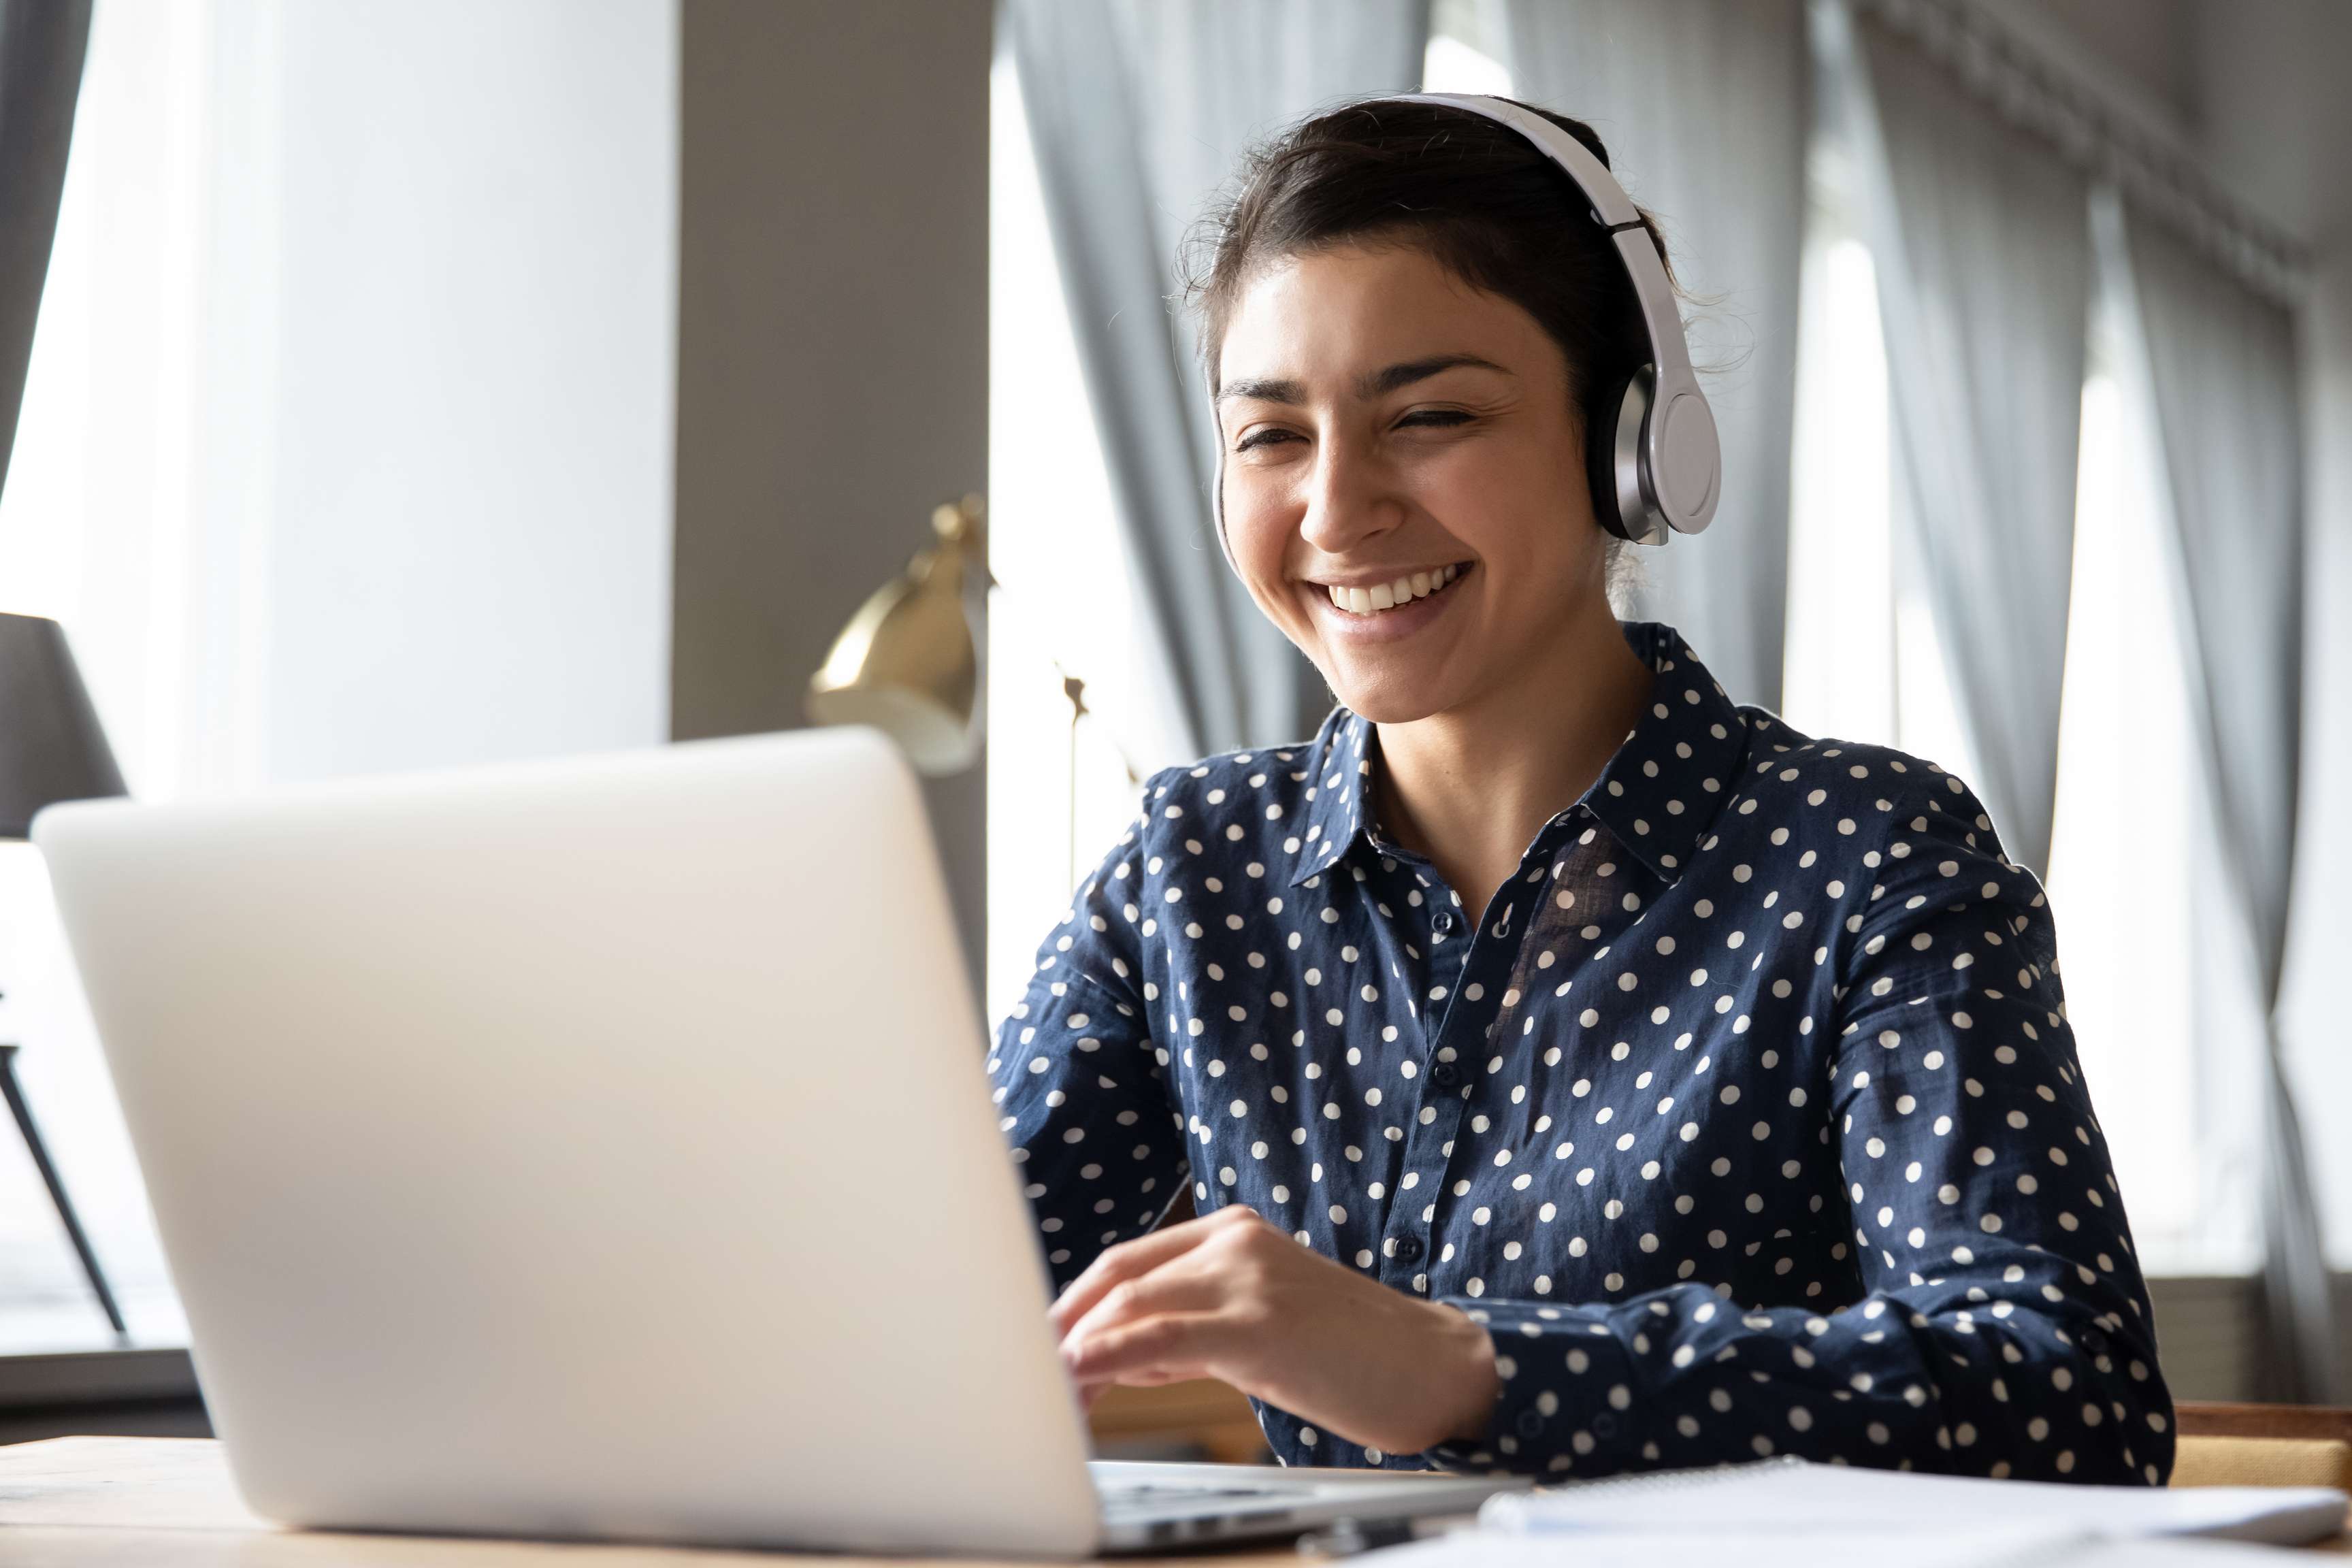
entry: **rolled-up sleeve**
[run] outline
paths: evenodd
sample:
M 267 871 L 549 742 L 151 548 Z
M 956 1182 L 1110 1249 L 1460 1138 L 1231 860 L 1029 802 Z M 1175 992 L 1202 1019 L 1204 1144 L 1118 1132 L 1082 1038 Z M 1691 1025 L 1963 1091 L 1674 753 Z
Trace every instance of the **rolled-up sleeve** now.
M 1026 993 L 999 1026 L 988 1063 L 1001 1121 L 1031 1200 L 1056 1287 L 1065 1286 L 1106 1247 L 1151 1229 L 1181 1189 L 1188 1168 L 1181 1131 L 1151 1034 L 1135 901 L 1148 820 L 1139 820 L 1078 888 L 1064 920 L 1044 939 Z
M 1816 1050 L 1850 1216 L 1861 1298 L 1838 1311 L 1729 1302 L 1697 1282 L 1601 1305 L 1467 1299 L 1453 1301 L 1493 1333 L 1503 1389 L 1484 1442 L 1433 1450 L 1438 1459 L 1550 1472 L 1712 1464 L 1787 1452 L 1819 1460 L 1997 1476 L 2160 1485 L 2172 1468 L 2171 1402 L 2158 1367 L 2144 1282 L 2063 1007 L 2047 902 L 2034 877 L 2002 856 L 1980 805 L 1955 779 L 1924 776 L 1894 812 L 1823 957 L 1838 965 L 1834 1022 Z

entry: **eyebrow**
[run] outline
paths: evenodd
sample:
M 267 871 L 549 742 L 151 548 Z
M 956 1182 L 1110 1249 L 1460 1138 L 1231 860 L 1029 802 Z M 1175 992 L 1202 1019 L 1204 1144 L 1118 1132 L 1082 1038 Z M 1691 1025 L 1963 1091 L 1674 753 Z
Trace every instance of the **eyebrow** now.
M 1389 366 L 1360 378 L 1358 384 L 1359 396 L 1368 399 L 1386 394 L 1454 368 L 1472 367 L 1509 374 L 1503 367 L 1475 354 L 1450 353 Z
M 1357 378 L 1357 394 L 1365 400 L 1380 396 L 1454 368 L 1478 368 L 1509 375 L 1506 368 L 1471 353 L 1445 353 L 1393 364 Z M 1245 398 L 1294 405 L 1307 401 L 1302 383 L 1286 378 L 1245 378 L 1227 384 L 1216 395 L 1220 404 L 1233 398 Z

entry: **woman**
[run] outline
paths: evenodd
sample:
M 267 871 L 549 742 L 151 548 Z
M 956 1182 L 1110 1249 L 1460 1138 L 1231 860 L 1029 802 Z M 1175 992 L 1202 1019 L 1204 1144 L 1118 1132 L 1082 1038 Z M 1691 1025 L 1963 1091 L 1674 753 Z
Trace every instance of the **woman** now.
M 2161 1484 L 2171 1466 L 2170 1411 L 2125 1215 L 2064 1021 L 2045 899 L 1958 779 L 1890 749 L 1813 740 L 1726 695 L 1671 628 L 1615 620 L 1584 447 L 1647 348 L 1625 273 L 1570 179 L 1513 132 L 1443 104 L 1355 104 L 1306 123 L 1253 157 L 1194 289 L 1222 449 L 1219 508 L 1228 556 L 1260 609 L 1315 662 L 1342 703 L 1310 742 L 1216 757 L 1150 779 L 1139 822 L 1080 889 L 990 1062 L 1062 1293 L 1052 1316 L 1081 1389 L 1216 1375 L 1254 1396 L 1276 1454 L 1289 1463 L 1476 1466 L 1578 1475 L 1775 1455 L 1983 1474 Z M 1186 1184 L 1200 1218 L 1153 1229 Z M 1604 158 L 1588 127 L 1549 116 Z

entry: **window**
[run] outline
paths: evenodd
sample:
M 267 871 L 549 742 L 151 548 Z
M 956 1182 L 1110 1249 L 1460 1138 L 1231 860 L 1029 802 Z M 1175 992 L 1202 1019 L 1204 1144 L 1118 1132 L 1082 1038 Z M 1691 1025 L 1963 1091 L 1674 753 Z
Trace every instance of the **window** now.
M 1899 497 L 1874 261 L 1861 236 L 1849 166 L 1835 145 L 1817 145 L 1810 163 L 1805 248 L 1801 268 L 1783 710 L 1802 731 L 1900 747 L 1968 778 L 1976 772 L 1919 570 L 1895 523 Z
M 2067 1008 L 2146 1266 L 2154 1273 L 2231 1272 L 2253 1266 L 2252 1237 L 2219 1228 L 2225 1207 L 2209 1202 L 2207 1151 L 2224 1142 L 2200 1114 L 2190 942 L 2198 759 L 2192 747 L 2168 542 L 2157 491 L 2156 444 L 2095 334 L 2092 367 L 2084 390 L 2074 551 L 2050 890 L 2059 926 Z
M 2250 1239 L 2222 1232 L 2208 1187 L 2217 1140 L 2199 1107 L 2189 943 L 2194 770 L 2168 547 L 2158 506 L 2156 447 L 2142 415 L 2112 371 L 2114 321 L 2104 310 L 2094 325 L 2092 367 L 2084 392 L 2076 522 L 2050 889 L 2070 1018 L 2149 1273 L 2189 1273 L 2242 1268 L 2251 1262 Z M 1847 167 L 1833 142 L 1813 152 L 1801 292 L 1784 706 L 1790 721 L 1810 733 L 1899 746 L 1970 779 L 1977 773 L 1920 574 L 1894 522 L 1899 496 L 1874 259 L 1859 231 Z
M 387 39 L 384 11 L 109 0 L 96 8 L 59 219 L 0 525 L 0 606 L 64 622 L 130 785 L 148 801 L 232 793 L 270 781 L 652 743 L 664 733 L 676 313 L 676 6 L 637 0 L 581 15 L 558 0 L 501 6 L 467 49 L 440 51 L 424 99 L 412 65 L 446 39 L 419 20 L 413 39 Z M 35 855 L 0 845 L 0 975 L 28 1095 L 139 1341 L 182 1337 L 136 1171 Z M 0 1133 L 0 1349 L 103 1344 L 103 1326 L 13 1133 Z M 562 69 L 517 73 L 562 24 Z M 549 580 L 548 540 L 567 546 L 558 593 L 537 592 Z M 512 171 L 533 171 L 532 200 L 517 204 Z M 381 112 L 430 101 L 416 127 Z M 499 411 L 498 441 L 481 440 L 483 408 Z M 436 636 L 395 643 L 404 627 L 429 622 Z M 450 237 L 485 234 L 497 243 L 452 250 Z M 495 127 L 502 155 L 486 158 L 480 128 Z
M 1509 96 L 1514 89 L 1508 69 L 1496 57 L 1496 50 L 1479 26 L 1483 18 L 1475 6 L 1441 4 L 1424 57 L 1423 89 L 1427 91 Z
M 1805 732 L 1891 741 L 1897 732 L 1887 383 L 1872 258 L 1847 221 L 1835 171 L 1822 171 L 1818 154 L 1801 268 L 1783 707 L 1786 718 Z
M 1032 972 L 1036 944 L 1062 917 L 1076 882 L 1134 818 L 1139 776 L 1176 762 L 1138 629 L 1142 623 L 1053 250 L 1016 72 L 1006 50 L 992 68 L 991 180 L 991 566 L 1000 586 L 992 597 L 986 679 L 989 735 L 986 1004 L 992 1020 L 1016 1002 Z M 1075 722 L 1064 679 L 1081 680 L 1087 716 Z
M 184 593 L 198 403 L 195 368 L 204 278 L 196 159 L 206 109 L 203 12 L 109 5 L 96 10 L 68 170 L 0 521 L 0 609 L 63 622 L 128 781 L 149 799 L 179 794 L 192 762 L 188 648 L 196 634 Z M 26 1044 L 17 1066 L 31 1109 L 138 1343 L 185 1343 L 185 1330 L 168 1284 L 142 1186 L 37 853 L 28 844 L 0 845 L 0 1038 Z M 100 1348 L 110 1337 L 14 1124 L 0 1125 L 0 1352 Z

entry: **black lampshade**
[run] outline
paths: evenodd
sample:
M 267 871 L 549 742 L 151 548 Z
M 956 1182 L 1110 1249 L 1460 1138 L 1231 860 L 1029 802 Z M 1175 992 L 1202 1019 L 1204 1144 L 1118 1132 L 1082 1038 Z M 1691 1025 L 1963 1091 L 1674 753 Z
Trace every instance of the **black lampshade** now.
M 0 840 L 26 838 L 33 815 L 54 802 L 124 795 L 128 792 L 71 656 L 62 628 L 53 620 L 0 613 Z

